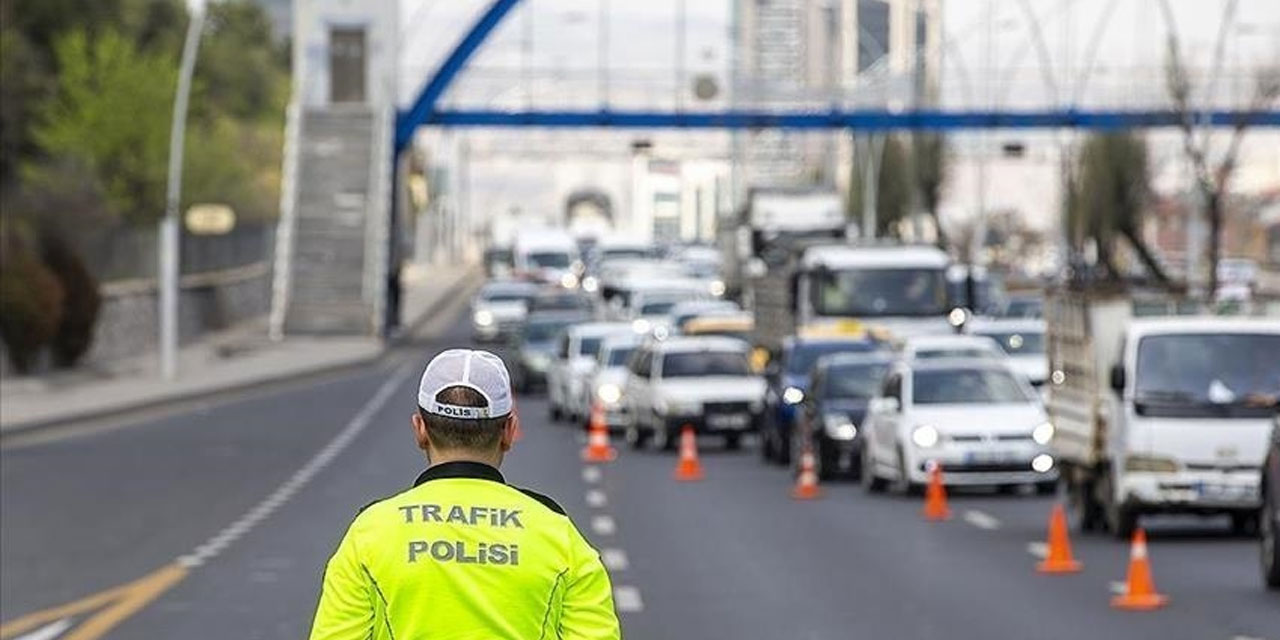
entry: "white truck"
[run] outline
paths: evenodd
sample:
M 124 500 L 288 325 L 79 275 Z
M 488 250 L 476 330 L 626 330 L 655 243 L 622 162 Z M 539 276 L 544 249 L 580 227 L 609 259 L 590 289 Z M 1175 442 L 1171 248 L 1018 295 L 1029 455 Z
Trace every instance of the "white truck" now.
M 953 332 L 947 317 L 952 310 L 947 290 L 946 271 L 951 262 L 945 252 L 930 246 L 825 244 L 805 247 L 796 251 L 786 265 L 771 268 L 766 274 L 751 281 L 748 304 L 755 317 L 755 343 L 774 351 L 786 337 L 809 331 L 820 331 L 851 323 L 893 338 Z
M 568 232 L 560 229 L 523 230 L 515 239 L 513 250 L 513 260 L 515 272 L 519 277 L 536 282 L 560 285 L 567 288 L 574 288 L 578 286 L 582 268 L 576 242 Z
M 1280 390 L 1280 316 L 1230 317 L 1203 315 L 1163 315 L 1168 311 L 1188 311 L 1179 304 L 1136 303 L 1126 291 L 1062 290 L 1051 292 L 1046 309 L 1049 368 L 1049 414 L 1055 429 L 1051 445 L 1078 525 L 1085 530 L 1106 528 L 1119 537 L 1128 537 L 1144 514 L 1229 514 L 1233 528 L 1242 532 L 1258 526 L 1260 471 Z
M 739 215 L 739 225 L 723 225 L 719 242 L 722 252 L 725 287 L 730 295 L 742 294 L 750 278 L 759 276 L 761 272 L 785 261 L 796 243 L 840 241 L 846 237 L 848 224 L 844 216 L 841 198 L 836 191 L 825 189 L 752 188 L 748 193 L 746 205 Z

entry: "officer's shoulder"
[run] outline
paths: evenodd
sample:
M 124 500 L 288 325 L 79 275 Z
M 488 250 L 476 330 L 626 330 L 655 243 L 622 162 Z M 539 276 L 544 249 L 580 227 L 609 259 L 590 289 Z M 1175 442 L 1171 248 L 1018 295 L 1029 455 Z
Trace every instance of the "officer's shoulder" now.
M 525 495 L 540 503 L 548 509 L 557 514 L 563 516 L 567 516 L 566 511 L 553 499 L 543 494 L 523 487 L 512 486 Z

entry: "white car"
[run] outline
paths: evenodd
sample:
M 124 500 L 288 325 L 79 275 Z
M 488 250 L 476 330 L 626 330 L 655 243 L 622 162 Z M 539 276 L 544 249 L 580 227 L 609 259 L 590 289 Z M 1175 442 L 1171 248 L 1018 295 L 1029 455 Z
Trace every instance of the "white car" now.
M 1046 324 L 1043 319 L 1023 318 L 982 318 L 973 320 L 966 328 L 972 335 L 989 338 L 996 341 L 1008 358 L 1007 364 L 1020 374 L 1026 377 L 1033 386 L 1042 387 L 1048 376 L 1048 361 L 1045 345 Z
M 597 404 L 602 411 L 605 423 L 611 430 L 625 428 L 627 421 L 626 405 L 623 401 L 623 391 L 626 385 L 628 373 L 627 365 L 631 356 L 641 343 L 643 338 L 629 331 L 625 334 L 607 336 L 602 342 L 597 355 L 595 366 L 581 390 L 577 399 L 576 413 L 589 421 L 591 409 Z
M 579 419 L 577 399 L 595 367 L 597 353 L 604 338 L 611 335 L 632 333 L 630 327 L 625 323 L 591 322 L 571 326 L 559 336 L 555 350 L 547 371 L 547 386 L 549 411 L 553 420 L 568 418 L 572 420 Z
M 670 282 L 636 289 L 629 297 L 627 307 L 621 311 L 621 319 L 630 322 L 634 331 L 639 334 L 645 335 L 659 328 L 669 329 L 670 311 L 679 303 L 709 297 L 700 287 L 678 282 Z
M 907 338 L 902 341 L 899 351 L 902 358 L 908 360 L 929 360 L 943 358 L 985 358 L 1004 361 L 1006 357 L 1005 353 L 995 341 L 983 336 L 961 335 L 921 335 Z
M 891 482 L 903 493 L 918 492 L 927 481 L 931 464 L 939 464 L 945 485 L 994 485 L 1009 486 L 1033 484 L 1044 494 L 1053 491 L 1058 473 L 1048 446 L 1055 432 L 1037 395 L 1027 382 L 998 360 L 982 358 L 972 359 L 900 360 L 891 367 L 876 398 L 872 400 L 863 427 L 863 483 L 869 492 L 880 492 Z
M 697 432 L 724 436 L 726 448 L 737 449 L 743 435 L 758 428 L 764 409 L 765 380 L 753 373 L 749 364 L 749 345 L 742 340 L 720 337 L 680 337 L 646 341 L 630 359 L 627 383 L 623 392 L 628 414 L 627 440 L 635 448 L 642 448 L 651 438 L 658 449 L 672 450 L 682 429 L 691 425 Z
M 491 281 L 483 286 L 473 299 L 471 305 L 471 322 L 473 339 L 477 341 L 492 341 L 516 331 L 527 315 L 528 304 L 538 291 L 538 286 L 531 283 L 516 281 Z

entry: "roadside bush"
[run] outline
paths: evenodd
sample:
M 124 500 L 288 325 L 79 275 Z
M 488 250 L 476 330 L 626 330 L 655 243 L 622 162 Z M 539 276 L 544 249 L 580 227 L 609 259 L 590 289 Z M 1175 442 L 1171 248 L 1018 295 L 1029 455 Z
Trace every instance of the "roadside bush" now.
M 43 265 L 38 255 L 10 229 L 4 229 L 0 234 L 0 336 L 5 342 L 11 363 L 16 372 L 28 373 L 36 363 L 40 350 L 51 341 L 59 329 L 64 294 L 57 277 Z
M 55 367 L 72 367 L 88 351 L 92 344 L 95 326 L 102 302 L 97 282 L 76 250 L 66 239 L 54 232 L 45 232 L 41 239 L 41 251 L 44 264 L 58 280 L 63 291 L 59 324 L 50 344 Z

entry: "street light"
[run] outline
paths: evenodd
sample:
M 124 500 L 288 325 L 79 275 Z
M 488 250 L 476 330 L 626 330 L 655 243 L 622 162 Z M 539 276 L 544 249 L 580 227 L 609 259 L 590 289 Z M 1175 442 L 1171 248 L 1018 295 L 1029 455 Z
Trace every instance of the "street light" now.
M 205 14 L 204 2 L 196 0 L 189 4 L 190 19 L 183 47 L 171 124 L 165 214 L 161 222 L 159 232 L 159 293 L 158 300 L 160 369 L 163 379 L 173 380 L 177 375 L 179 271 L 180 267 L 180 232 L 178 210 L 180 203 L 185 131 L 191 85 Z

